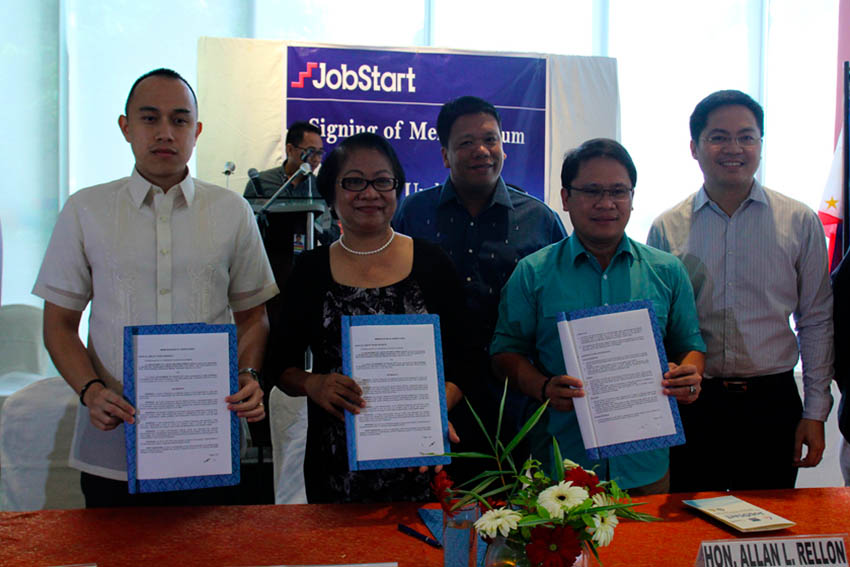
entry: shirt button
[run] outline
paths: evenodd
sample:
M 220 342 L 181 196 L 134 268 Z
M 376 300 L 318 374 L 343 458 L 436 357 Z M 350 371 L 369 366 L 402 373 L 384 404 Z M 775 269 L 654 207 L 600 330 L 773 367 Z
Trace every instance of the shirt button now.
M 476 226 L 475 225 L 474 221 L 470 221 L 469 225 L 472 227 Z
M 171 291 L 168 289 L 160 289 L 159 293 L 161 294 L 159 295 L 165 295 L 169 293 Z
M 159 218 L 160 222 L 164 223 L 168 221 L 168 217 L 166 216 L 160 216 Z
M 472 280 L 473 279 L 469 276 L 467 276 L 466 279 L 467 282 L 471 282 Z
M 602 305 L 607 306 L 610 304 L 607 302 L 606 302 Z
M 602 278 L 603 280 L 607 280 L 608 278 L 607 274 L 603 274 Z
M 469 248 L 471 249 L 468 249 L 468 253 L 472 254 L 473 253 L 473 249 Z
M 166 255 L 170 252 L 169 251 L 168 249 L 161 249 L 161 251 L 160 251 L 162 255 Z

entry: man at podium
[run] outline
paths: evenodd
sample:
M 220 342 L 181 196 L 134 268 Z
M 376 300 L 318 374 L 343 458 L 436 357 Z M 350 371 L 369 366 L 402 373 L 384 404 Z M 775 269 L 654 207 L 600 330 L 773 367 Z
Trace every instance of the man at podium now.
M 298 121 L 291 124 L 288 129 L 285 141 L 285 149 L 286 157 L 282 165 L 260 172 L 255 178 L 249 179 L 244 192 L 245 198 L 271 197 L 291 176 L 297 172 L 303 163 L 308 163 L 314 172 L 319 166 L 324 155 L 324 150 L 319 128 L 305 121 Z M 293 180 L 284 197 L 319 197 L 313 188 L 313 180 L 308 176 L 298 174 Z

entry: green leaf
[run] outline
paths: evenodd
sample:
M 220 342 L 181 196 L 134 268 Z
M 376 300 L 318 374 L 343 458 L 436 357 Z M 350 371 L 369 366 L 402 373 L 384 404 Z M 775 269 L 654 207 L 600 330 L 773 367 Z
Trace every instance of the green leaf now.
M 556 482 L 561 482 L 564 478 L 565 472 L 564 467 L 563 458 L 560 451 L 559 445 L 556 438 L 554 436 L 552 437 L 555 466 Z
M 473 416 L 479 427 L 483 433 L 495 455 L 498 461 L 498 452 L 495 445 L 486 428 L 478 415 L 475 411 L 473 407 L 468 398 L 464 397 L 464 401 L 465 400 Z
M 498 415 L 496 435 L 497 440 L 501 438 L 501 430 L 504 408 L 506 403 L 508 386 L 508 379 L 509 378 L 505 377 L 502 396 L 501 396 Z
M 457 458 L 475 458 L 488 459 L 495 460 L 494 456 L 488 454 L 476 452 L 449 452 L 442 455 Z
M 524 438 L 528 433 L 537 423 L 548 406 L 549 400 L 547 399 L 534 413 L 523 426 L 521 429 L 509 443 L 505 448 L 505 453 L 510 453 Z
M 649 514 L 637 512 L 630 508 L 620 508 L 622 509 L 617 509 L 615 513 L 619 517 L 630 519 L 643 522 L 649 522 L 662 521 L 661 519 L 653 516 Z

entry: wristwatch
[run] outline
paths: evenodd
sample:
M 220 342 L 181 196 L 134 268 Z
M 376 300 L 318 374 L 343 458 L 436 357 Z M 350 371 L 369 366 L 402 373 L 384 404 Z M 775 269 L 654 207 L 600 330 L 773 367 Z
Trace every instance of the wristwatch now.
M 246 367 L 239 369 L 238 374 L 248 373 L 252 375 L 252 376 L 256 381 L 260 382 L 260 379 L 259 372 L 255 369 L 251 367 Z

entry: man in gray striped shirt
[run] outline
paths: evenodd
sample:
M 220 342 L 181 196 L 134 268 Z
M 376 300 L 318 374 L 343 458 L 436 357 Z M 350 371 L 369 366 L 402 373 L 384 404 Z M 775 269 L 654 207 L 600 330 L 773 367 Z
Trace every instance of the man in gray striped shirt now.
M 702 392 L 697 402 L 681 409 L 688 444 L 671 452 L 671 485 L 673 491 L 779 488 L 793 488 L 799 467 L 814 467 L 820 462 L 824 448 L 824 423 L 831 408 L 830 382 L 833 376 L 833 349 L 832 302 L 823 229 L 815 213 L 803 204 L 762 186 L 754 177 L 760 162 L 763 132 L 763 110 L 757 102 L 740 91 L 718 91 L 701 100 L 690 117 L 691 150 L 704 175 L 704 187 L 654 220 L 646 243 L 676 255 L 685 263 L 694 289 L 701 331 L 708 348 Z M 804 405 L 800 399 L 792 371 L 801 356 L 803 365 Z M 788 323 L 793 313 L 797 335 Z

